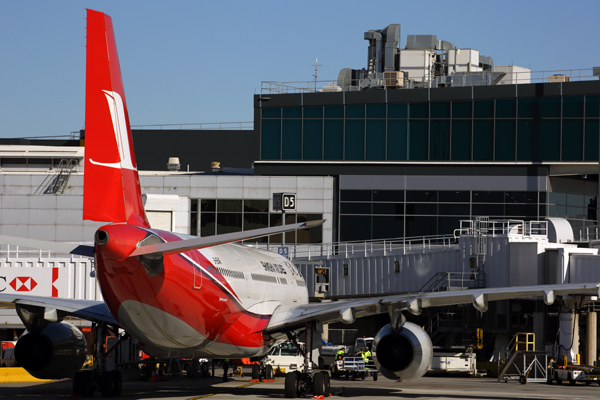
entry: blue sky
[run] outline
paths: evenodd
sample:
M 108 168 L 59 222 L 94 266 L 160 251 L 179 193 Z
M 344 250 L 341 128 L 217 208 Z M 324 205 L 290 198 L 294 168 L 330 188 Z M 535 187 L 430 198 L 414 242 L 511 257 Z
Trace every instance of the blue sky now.
M 65 135 L 84 127 L 86 7 L 102 11 L 112 16 L 131 121 L 133 125 L 253 121 L 253 94 L 260 93 L 261 81 L 313 81 L 315 57 L 322 66 L 319 70 L 319 80 L 336 80 L 340 68 L 366 68 L 367 43 L 363 38 L 364 31 L 383 28 L 392 23 L 401 23 L 401 47 L 405 47 L 407 34 L 436 34 L 439 40 L 450 41 L 460 48 L 473 48 L 492 58 L 497 65 L 514 64 L 535 70 L 582 69 L 600 66 L 600 52 L 598 48 L 600 1 L 500 1 L 326 1 L 187 1 L 181 0 L 167 1 L 5 0 L 0 2 L 0 137 L 20 137 Z

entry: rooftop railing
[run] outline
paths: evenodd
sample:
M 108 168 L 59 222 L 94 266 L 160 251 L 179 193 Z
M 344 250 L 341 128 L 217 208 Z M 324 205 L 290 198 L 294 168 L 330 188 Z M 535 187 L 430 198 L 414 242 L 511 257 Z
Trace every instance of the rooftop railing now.
M 598 68 L 591 68 L 587 69 L 572 69 L 540 71 L 497 71 L 507 74 L 497 85 L 538 83 L 559 82 L 569 82 L 595 80 L 599 80 L 598 72 Z M 327 88 L 329 84 L 337 85 L 337 80 L 309 81 L 292 81 L 288 82 L 266 81 L 261 82 L 261 95 L 276 94 L 303 93 L 313 93 L 321 91 L 324 87 L 328 90 L 332 91 L 349 90 L 358 90 L 367 79 L 362 80 L 353 80 L 350 87 L 341 88 L 334 86 Z M 487 85 L 486 81 L 476 80 L 467 80 L 456 79 L 452 86 L 474 86 Z M 434 88 L 434 77 L 424 76 L 413 80 L 419 82 L 418 88 L 430 86 Z M 407 82 L 404 87 L 397 88 L 396 86 L 384 86 L 384 80 L 380 79 L 380 86 L 385 89 L 392 88 L 395 90 L 410 89 L 416 86 Z
M 593 226 L 588 226 L 578 229 L 574 234 L 574 240 L 584 242 L 595 241 L 600 240 L 600 226 L 595 225 Z
M 68 258 L 72 259 L 87 258 L 89 257 L 84 256 L 53 252 L 49 250 L 37 249 L 14 245 L 2 244 L 0 247 L 0 259 L 41 259 L 49 259 Z M 86 243 L 77 243 L 90 246 L 94 243 L 84 242 Z
M 457 239 L 461 235 L 470 235 L 483 234 L 487 236 L 492 237 L 503 235 L 523 237 L 524 238 L 542 237 L 547 237 L 548 233 L 548 221 L 535 221 L 513 220 L 489 220 L 483 233 L 481 227 L 476 226 L 475 220 L 461 220 L 460 223 L 461 228 L 454 231 L 454 235 Z
M 175 124 L 165 124 L 143 125 L 132 125 L 130 128 L 140 130 L 178 130 L 176 129 L 183 130 L 254 130 L 254 121 L 248 122 L 228 122 L 206 123 L 197 123 Z
M 287 244 L 283 246 L 279 244 L 262 244 L 256 243 L 256 247 L 276 252 L 283 247 L 287 247 L 289 259 L 305 261 L 339 258 L 353 258 L 375 256 L 384 256 L 392 254 L 403 254 L 419 252 L 422 253 L 433 250 L 440 249 L 457 248 L 458 242 L 454 235 L 437 235 L 433 236 L 420 236 L 414 237 L 342 242 L 315 244 Z

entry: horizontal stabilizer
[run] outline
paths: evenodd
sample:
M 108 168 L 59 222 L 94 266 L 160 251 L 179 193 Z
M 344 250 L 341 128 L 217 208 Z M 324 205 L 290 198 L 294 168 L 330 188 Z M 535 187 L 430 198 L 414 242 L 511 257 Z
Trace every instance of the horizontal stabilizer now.
M 0 243 L 2 243 L 30 248 L 48 250 L 58 253 L 78 255 L 92 257 L 94 256 L 94 247 L 86 245 L 68 243 L 47 241 L 32 239 L 0 235 Z
M 161 254 L 165 255 L 178 253 L 189 250 L 214 246 L 222 244 L 257 238 L 259 237 L 318 226 L 324 223 L 325 219 L 316 221 L 311 221 L 288 225 L 258 229 L 247 231 L 238 232 L 178 241 L 141 246 L 134 251 L 130 256 L 139 256 L 149 254 Z

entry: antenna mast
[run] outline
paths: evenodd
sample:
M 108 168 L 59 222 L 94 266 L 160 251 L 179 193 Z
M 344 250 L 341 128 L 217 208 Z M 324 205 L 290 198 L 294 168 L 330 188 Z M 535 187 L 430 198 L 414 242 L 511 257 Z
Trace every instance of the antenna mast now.
M 316 57 L 315 62 L 315 64 L 310 66 L 314 66 L 315 68 L 315 72 L 313 76 L 314 76 L 315 80 L 315 92 L 317 92 L 317 83 L 318 67 L 323 67 L 323 66 L 318 64 L 318 60 Z

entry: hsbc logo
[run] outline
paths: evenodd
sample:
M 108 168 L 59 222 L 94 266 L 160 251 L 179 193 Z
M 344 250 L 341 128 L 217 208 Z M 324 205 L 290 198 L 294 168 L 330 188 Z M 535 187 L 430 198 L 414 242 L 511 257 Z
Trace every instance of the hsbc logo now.
M 59 279 L 59 272 L 61 268 L 57 267 L 47 268 L 24 268 L 19 267 L 15 268 L 1 268 L 0 275 L 0 293 L 6 292 L 26 294 L 33 294 L 43 296 L 59 297 L 59 288 L 61 291 L 65 281 Z M 26 274 L 30 276 L 21 275 Z
M 38 284 L 37 283 L 33 278 L 29 277 L 15 277 L 9 284 L 15 291 L 26 292 L 33 290 Z

